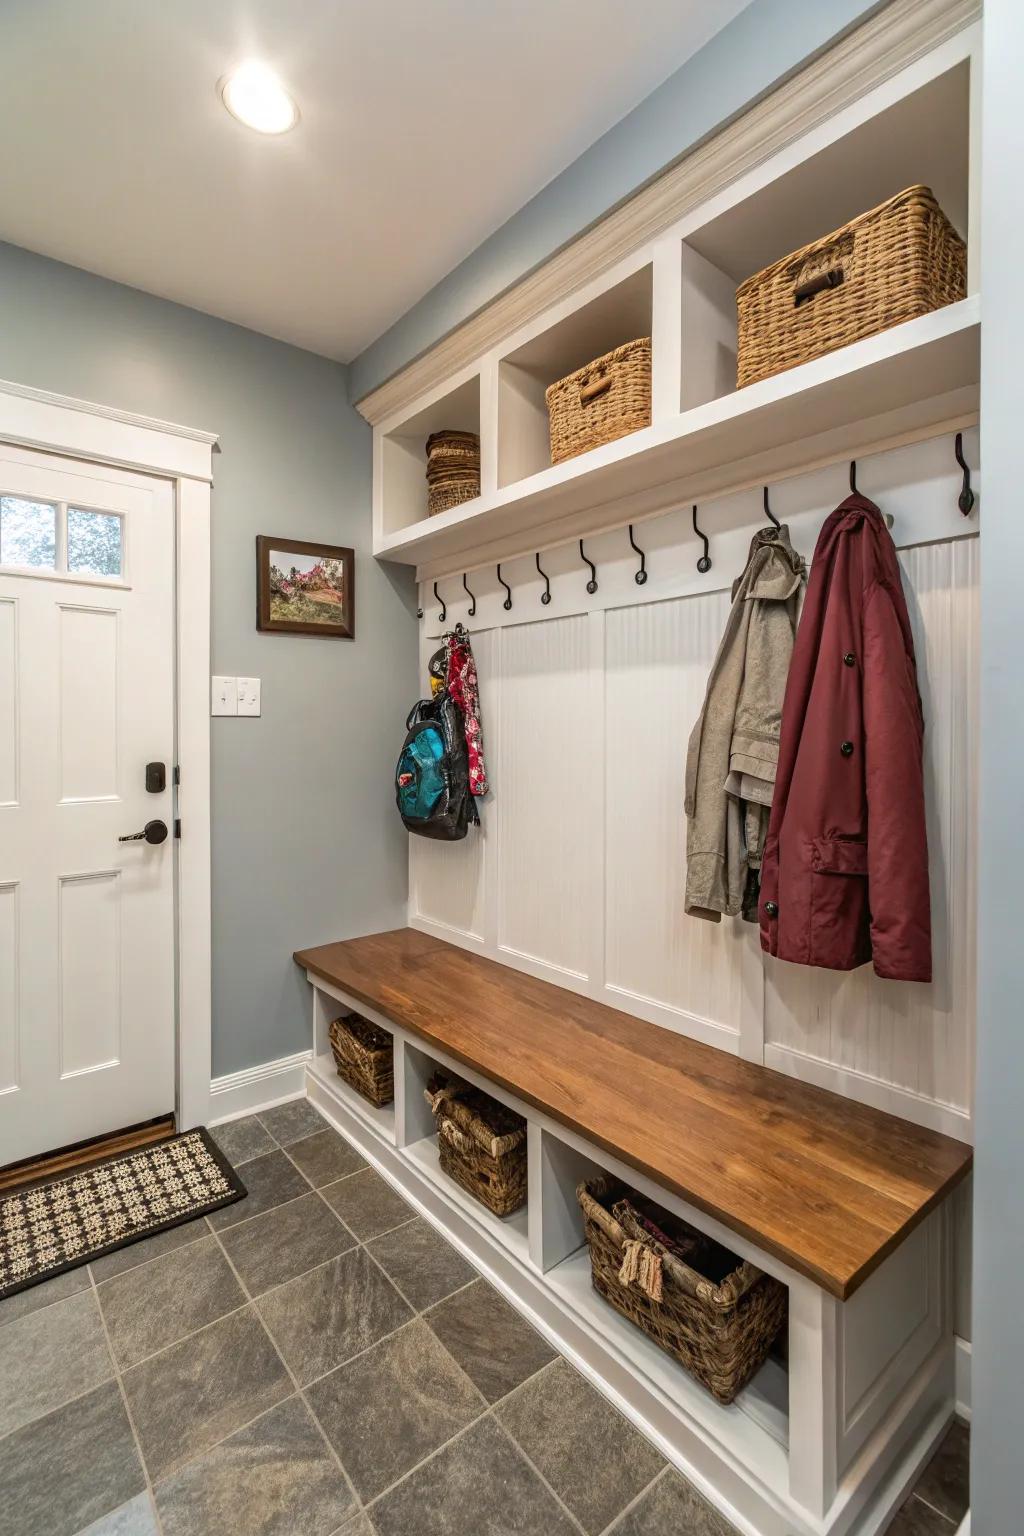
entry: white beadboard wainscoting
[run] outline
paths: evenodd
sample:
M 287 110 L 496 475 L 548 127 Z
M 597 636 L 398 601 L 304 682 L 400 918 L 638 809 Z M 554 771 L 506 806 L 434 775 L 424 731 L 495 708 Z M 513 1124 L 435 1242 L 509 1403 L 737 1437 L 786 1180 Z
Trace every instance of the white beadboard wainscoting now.
M 661 1025 L 966 1140 L 970 1140 L 975 1007 L 975 848 L 979 569 L 978 516 L 965 521 L 955 505 L 961 482 L 948 435 L 862 461 L 857 485 L 892 515 L 914 629 L 924 706 L 935 979 L 930 986 L 879 980 L 868 967 L 844 975 L 764 959 L 755 928 L 732 918 L 715 925 L 684 915 L 685 841 L 683 778 L 687 743 L 751 534 L 762 522 L 759 493 L 743 493 L 699 508 L 700 525 L 711 538 L 712 571 L 700 576 L 689 508 L 636 525 L 633 532 L 647 556 L 648 581 L 640 587 L 625 527 L 584 541 L 600 585 L 592 596 L 576 542 L 541 554 L 553 601 L 540 605 L 544 584 L 532 556 L 507 562 L 500 573 L 513 591 L 510 611 L 493 565 L 468 575 L 478 614 L 470 619 L 460 572 L 437 585 L 448 623 L 464 620 L 474 636 L 491 793 L 481 806 L 482 827 L 454 846 L 410 838 L 411 924 Z M 771 505 L 809 559 L 822 521 L 846 492 L 845 464 L 771 487 Z M 431 585 L 423 585 L 422 662 L 438 644 L 440 608 Z M 965 433 L 967 458 L 976 464 L 977 437 Z

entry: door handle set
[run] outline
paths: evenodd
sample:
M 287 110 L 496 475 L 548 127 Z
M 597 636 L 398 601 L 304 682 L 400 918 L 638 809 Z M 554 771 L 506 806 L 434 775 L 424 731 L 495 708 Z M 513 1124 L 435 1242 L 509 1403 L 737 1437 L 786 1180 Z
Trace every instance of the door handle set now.
M 165 822 L 161 820 L 149 820 L 143 830 L 134 834 L 121 835 L 118 839 L 118 843 L 124 843 L 143 840 L 152 845 L 159 845 L 168 838 L 168 828 Z

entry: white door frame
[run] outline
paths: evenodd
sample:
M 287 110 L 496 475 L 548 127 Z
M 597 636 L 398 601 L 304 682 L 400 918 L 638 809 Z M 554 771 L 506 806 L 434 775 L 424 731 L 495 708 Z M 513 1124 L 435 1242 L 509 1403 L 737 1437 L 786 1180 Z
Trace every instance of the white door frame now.
M 0 380 L 0 442 L 105 464 L 170 479 L 174 484 L 176 529 L 175 613 L 176 650 L 175 667 L 176 760 L 182 773 L 178 799 L 183 835 L 174 842 L 176 862 L 177 1041 L 176 1110 L 178 1130 L 207 1122 L 210 1107 L 212 994 L 211 975 L 210 707 L 209 702 L 211 589 L 210 576 L 212 457 L 218 435 Z

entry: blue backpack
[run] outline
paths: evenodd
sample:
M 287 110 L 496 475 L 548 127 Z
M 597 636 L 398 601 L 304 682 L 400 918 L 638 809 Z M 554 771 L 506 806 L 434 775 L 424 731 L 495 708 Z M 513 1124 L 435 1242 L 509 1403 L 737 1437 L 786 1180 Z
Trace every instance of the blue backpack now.
M 465 838 L 470 823 L 477 824 L 479 820 L 469 785 L 468 756 L 461 712 L 446 689 L 435 697 L 417 702 L 407 718 L 407 733 L 396 769 L 396 801 L 404 824 L 409 831 L 433 839 L 452 841 Z

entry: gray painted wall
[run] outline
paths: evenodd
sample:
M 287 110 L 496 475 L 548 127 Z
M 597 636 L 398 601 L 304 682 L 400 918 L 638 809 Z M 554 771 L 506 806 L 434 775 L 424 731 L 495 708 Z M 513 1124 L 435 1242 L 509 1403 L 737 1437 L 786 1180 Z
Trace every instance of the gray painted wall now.
M 262 677 L 262 718 L 213 720 L 213 1074 L 220 1075 L 304 1049 L 311 1043 L 308 988 L 289 957 L 297 947 L 405 923 L 407 837 L 392 806 L 392 769 L 416 686 L 416 625 L 411 576 L 370 556 L 371 433 L 348 403 L 346 371 L 331 361 L 7 245 L 0 245 L 0 377 L 221 433 L 222 452 L 215 457 L 213 508 L 213 671 Z M 268 533 L 353 545 L 356 551 L 357 633 L 356 642 L 260 634 L 255 629 L 255 534 Z
M 645 184 L 881 5 L 879 0 L 753 0 L 752 4 L 487 239 L 350 365 L 350 397 L 357 401 L 532 270 Z
M 1021 515 L 1021 486 L 1024 475 L 1019 376 L 1024 344 L 1024 300 L 1018 278 L 1019 254 L 1024 244 L 1024 209 L 1020 181 L 1024 136 L 1020 102 L 1024 65 L 1024 12 L 1018 0 L 986 0 L 984 27 L 982 289 L 981 452 L 985 479 L 981 573 L 981 652 L 978 935 L 979 1005 L 976 1101 L 971 1471 L 973 1536 L 1012 1536 L 1024 1524 L 1024 1463 L 1020 1454 L 1024 1413 L 1024 1329 L 1020 1314 L 1021 1277 L 1024 1273 L 1024 1111 L 1024 1020 L 1022 1016 L 1020 914 L 1011 892 L 1024 859 L 1024 821 L 1006 804 L 1007 785 L 1018 786 L 1024 754 L 1024 693 L 1020 669 L 1021 575 L 1024 570 L 1024 519 Z

